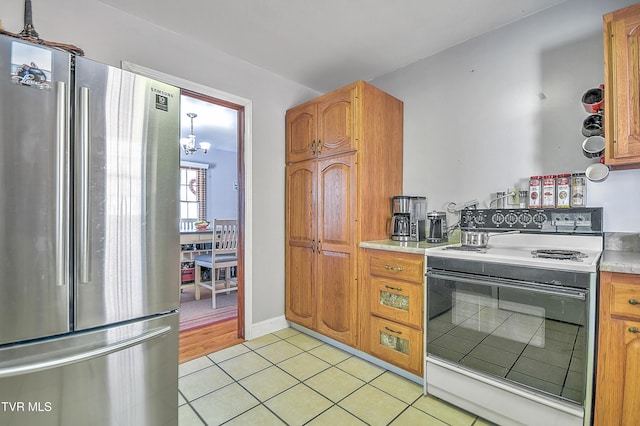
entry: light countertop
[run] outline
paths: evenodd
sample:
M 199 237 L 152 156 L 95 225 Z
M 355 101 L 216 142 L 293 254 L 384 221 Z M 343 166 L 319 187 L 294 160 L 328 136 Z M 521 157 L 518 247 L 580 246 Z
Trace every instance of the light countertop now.
M 448 242 L 438 243 L 429 243 L 425 241 L 415 242 L 401 242 L 388 239 L 386 240 L 382 240 L 366 241 L 360 242 L 359 246 L 363 248 L 383 250 L 418 254 L 425 255 L 425 250 L 431 248 L 439 246 L 457 244 L 460 242 L 459 230 L 455 230 L 453 234 L 449 238 Z
M 636 274 L 640 274 L 640 252 L 636 252 L 616 250 L 604 250 L 600 263 L 600 271 Z

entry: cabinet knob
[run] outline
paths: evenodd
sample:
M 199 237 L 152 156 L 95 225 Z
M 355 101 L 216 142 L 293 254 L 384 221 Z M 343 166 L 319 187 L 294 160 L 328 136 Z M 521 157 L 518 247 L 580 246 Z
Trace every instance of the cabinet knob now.
M 639 329 L 636 327 L 629 327 L 628 330 L 629 332 L 637 334 L 638 333 L 640 333 L 640 329 Z
M 316 143 L 314 139 L 311 144 L 311 150 L 313 155 L 317 154 L 316 153 Z
M 638 305 L 640 302 L 636 299 L 629 299 L 628 303 L 632 305 Z
M 385 269 L 389 270 L 398 271 L 402 271 L 403 269 L 403 267 L 395 267 L 388 265 L 385 264 Z

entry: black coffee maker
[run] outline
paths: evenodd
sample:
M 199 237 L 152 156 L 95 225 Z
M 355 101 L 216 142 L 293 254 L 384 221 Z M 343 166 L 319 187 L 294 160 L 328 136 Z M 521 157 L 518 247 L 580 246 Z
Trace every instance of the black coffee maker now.
M 394 196 L 392 202 L 391 239 L 397 241 L 422 241 L 425 239 L 426 217 L 426 197 L 410 196 Z

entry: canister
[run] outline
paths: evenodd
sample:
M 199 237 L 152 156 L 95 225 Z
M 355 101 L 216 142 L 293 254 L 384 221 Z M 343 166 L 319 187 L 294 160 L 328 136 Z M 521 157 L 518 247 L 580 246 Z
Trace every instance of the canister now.
M 556 178 L 556 207 L 561 208 L 570 208 L 570 198 L 571 194 L 570 189 L 571 178 L 571 174 L 559 174 Z
M 554 208 L 556 204 L 556 175 L 544 175 L 542 182 L 542 208 Z
M 520 190 L 519 193 L 519 207 L 522 208 L 527 208 L 527 203 L 529 198 L 528 195 L 528 191 L 524 190 Z
M 541 195 L 542 189 L 542 176 L 531 176 L 529 182 L 529 208 L 539 208 L 543 205 L 541 203 L 542 199 Z
M 584 207 L 586 204 L 586 178 L 585 173 L 577 172 L 579 173 L 572 173 L 571 178 L 571 198 L 570 203 L 571 207 Z

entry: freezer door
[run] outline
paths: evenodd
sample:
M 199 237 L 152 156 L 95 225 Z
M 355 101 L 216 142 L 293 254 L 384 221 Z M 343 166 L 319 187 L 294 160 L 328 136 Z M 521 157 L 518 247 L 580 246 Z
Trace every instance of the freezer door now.
M 75 168 L 75 274 L 76 278 L 75 329 L 82 329 L 127 320 L 176 309 L 179 303 L 179 293 L 176 284 L 179 280 L 178 187 L 179 161 L 179 89 L 132 73 L 77 57 L 76 67 Z
M 103 426 L 126 425 L 152 426 L 161 425 L 177 426 L 178 384 L 178 313 L 173 313 L 147 320 L 90 332 L 76 333 L 61 338 L 0 349 L 0 424 L 5 426 L 54 425 L 66 426 L 85 425 Z
M 70 56 L 63 52 L 49 50 L 37 44 L 27 43 L 5 36 L 0 36 L 0 177 L 0 187 L 0 345 L 13 342 L 66 332 L 69 328 L 69 305 L 70 293 L 68 260 L 69 162 L 67 156 L 69 150 L 68 125 Z

